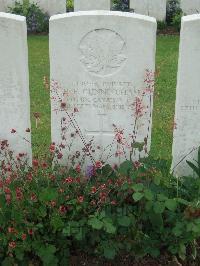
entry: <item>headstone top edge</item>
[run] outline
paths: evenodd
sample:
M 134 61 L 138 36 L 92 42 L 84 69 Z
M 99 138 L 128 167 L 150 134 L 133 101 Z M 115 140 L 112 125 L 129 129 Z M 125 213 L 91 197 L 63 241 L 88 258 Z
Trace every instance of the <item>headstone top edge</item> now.
M 156 19 L 152 17 L 138 14 L 134 13 L 125 12 L 115 11 L 97 10 L 94 10 L 90 11 L 85 11 L 71 12 L 62 14 L 54 15 L 50 17 L 50 21 L 53 21 L 66 18 L 84 16 L 94 16 L 103 15 L 121 17 L 129 17 L 135 19 L 141 20 L 157 24 Z
M 182 18 L 182 22 L 189 22 L 197 20 L 200 20 L 200 14 L 192 14 L 194 15 L 190 15 L 184 16 Z
M 19 21 L 25 22 L 26 21 L 26 17 L 22 16 L 9 13 L 1 12 L 0 13 L 0 18 L 5 18 L 14 20 Z

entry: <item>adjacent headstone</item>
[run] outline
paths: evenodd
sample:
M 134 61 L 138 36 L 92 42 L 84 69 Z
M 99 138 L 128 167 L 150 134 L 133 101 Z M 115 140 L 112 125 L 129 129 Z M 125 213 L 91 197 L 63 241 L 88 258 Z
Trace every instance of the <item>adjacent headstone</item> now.
M 130 0 L 130 8 L 134 10 L 135 13 L 146 15 L 154 17 L 159 21 L 165 21 L 166 17 L 166 0 Z
M 111 6 L 111 0 L 74 0 L 74 11 L 79 11 L 96 10 L 110 10 Z
M 184 14 L 188 15 L 200 13 L 200 0 L 181 0 L 181 8 Z
M 29 162 L 31 165 L 31 141 L 30 126 L 30 110 L 29 87 L 28 63 L 26 18 L 24 17 L 6 13 L 0 13 L 0 142 L 2 146 L 2 141 L 8 140 L 11 150 L 14 151 L 15 155 L 25 153 L 28 157 Z
M 0 12 L 5 12 L 6 10 L 6 6 L 5 8 L 4 1 L 2 0 L 0 0 Z
M 23 0 L 0 0 L 0 12 L 7 12 L 9 11 L 9 7 L 12 7 L 10 8 L 14 7 L 14 6 L 16 2 L 21 3 L 23 3 Z
M 172 171 L 178 176 L 185 176 L 193 173 L 192 172 L 191 168 L 187 165 L 186 160 L 190 161 L 197 158 L 197 149 L 200 145 L 200 138 L 199 134 L 200 130 L 200 122 L 199 124 L 200 115 L 200 66 L 200 15 L 190 15 L 182 18 L 182 24 L 180 40 L 179 65 L 178 70 L 178 79 L 176 97 L 176 104 L 175 127 L 174 131 Z
M 29 0 L 30 3 L 36 3 L 42 10 L 42 11 L 46 13 L 50 16 L 58 14 L 66 13 L 66 0 Z
M 59 145 L 62 153 L 57 157 L 62 158 L 62 163 L 67 164 L 70 160 L 82 163 L 85 156 L 87 165 L 99 160 L 113 164 L 119 163 L 124 160 L 132 158 L 137 160 L 139 156 L 146 156 L 145 152 L 139 149 L 143 147 L 146 152 L 150 151 L 151 135 L 151 116 L 152 110 L 153 76 L 155 64 L 156 20 L 152 18 L 130 13 L 102 11 L 83 11 L 50 17 L 50 49 L 52 113 L 52 141 Z

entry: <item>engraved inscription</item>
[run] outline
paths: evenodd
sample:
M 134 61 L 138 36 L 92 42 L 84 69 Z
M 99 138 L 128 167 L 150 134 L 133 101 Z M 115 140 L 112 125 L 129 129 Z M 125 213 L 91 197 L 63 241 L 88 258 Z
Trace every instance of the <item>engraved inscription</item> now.
M 6 69 L 5 72 L 0 66 L 0 120 L 2 124 L 6 122 L 9 126 L 8 119 L 13 126 L 15 122 L 15 120 L 22 119 L 21 117 L 22 115 L 19 110 L 23 110 L 23 106 L 24 102 L 23 95 L 21 92 L 20 83 L 17 77 L 17 73 L 13 70 L 15 69 L 10 70 L 10 71 Z M 8 113 L 9 115 L 6 121 L 5 117 L 7 117 Z M 5 129 L 5 123 L 4 125 L 4 131 Z
M 196 111 L 200 110 L 200 99 L 196 99 L 198 100 L 193 100 L 191 104 L 183 105 L 181 107 L 181 111 Z
M 132 82 L 90 82 L 84 81 L 86 82 L 74 82 L 71 86 L 71 90 L 65 90 L 64 95 L 64 101 L 66 104 L 67 109 L 71 109 L 76 107 L 80 110 L 84 108 L 90 108 L 98 110 L 100 113 L 105 111 L 120 110 L 128 110 L 132 109 L 131 105 L 132 105 L 134 99 L 136 94 L 137 94 L 137 90 Z
M 1 109 L 3 105 L 4 106 L 3 109 L 6 106 L 10 108 L 11 108 L 14 106 L 12 105 L 7 106 L 10 103 L 15 104 L 15 103 L 19 104 L 21 102 L 20 97 L 20 84 L 19 86 L 16 74 L 17 75 L 13 70 L 12 74 L 8 69 L 8 71 L 4 71 L 4 70 L 0 68 L 0 99 Z
M 103 77 L 109 75 L 116 73 L 124 64 L 127 59 L 126 52 L 126 46 L 125 42 L 119 34 L 111 30 L 107 29 L 97 29 L 92 31 L 85 35 L 81 41 L 79 46 L 81 53 L 80 60 L 86 70 L 92 74 Z

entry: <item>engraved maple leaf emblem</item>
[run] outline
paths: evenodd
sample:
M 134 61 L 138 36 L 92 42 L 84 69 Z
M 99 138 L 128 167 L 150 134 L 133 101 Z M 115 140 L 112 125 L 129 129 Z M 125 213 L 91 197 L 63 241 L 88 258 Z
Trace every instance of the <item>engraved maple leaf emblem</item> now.
M 91 32 L 84 37 L 80 45 L 81 54 L 81 58 L 80 60 L 89 72 L 102 76 L 103 76 L 115 73 L 123 64 L 127 58 L 125 54 L 125 42 L 120 35 L 113 31 L 105 29 L 99 29 Z

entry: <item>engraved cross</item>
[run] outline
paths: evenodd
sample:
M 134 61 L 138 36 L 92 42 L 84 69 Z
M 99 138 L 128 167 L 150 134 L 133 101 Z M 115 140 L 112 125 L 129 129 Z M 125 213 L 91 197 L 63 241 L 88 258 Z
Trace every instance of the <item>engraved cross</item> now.
M 103 136 L 109 136 L 114 137 L 114 132 L 111 130 L 106 130 L 104 129 L 105 117 L 108 115 L 104 113 L 100 113 L 98 114 L 99 120 L 99 130 L 94 130 L 92 131 L 86 130 L 86 135 L 89 136 L 100 136 L 100 139 L 101 143 L 97 143 L 101 146 L 102 146 Z

